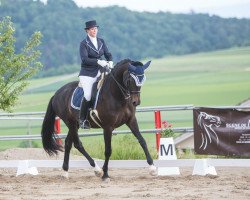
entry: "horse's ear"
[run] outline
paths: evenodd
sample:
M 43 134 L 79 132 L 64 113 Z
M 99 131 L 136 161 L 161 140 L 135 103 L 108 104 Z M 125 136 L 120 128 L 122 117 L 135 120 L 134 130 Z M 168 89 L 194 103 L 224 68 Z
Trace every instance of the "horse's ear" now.
M 144 70 L 148 68 L 151 62 L 152 61 L 148 61 L 147 63 L 143 65 L 143 68 Z
M 128 68 L 128 69 L 131 73 L 132 70 L 134 72 L 136 69 L 137 68 L 129 63 Z

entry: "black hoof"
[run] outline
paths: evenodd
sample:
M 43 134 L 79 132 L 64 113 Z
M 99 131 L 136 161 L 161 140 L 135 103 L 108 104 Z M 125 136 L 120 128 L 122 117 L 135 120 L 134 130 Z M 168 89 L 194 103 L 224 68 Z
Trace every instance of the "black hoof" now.
M 69 167 L 68 165 L 64 164 L 63 164 L 62 168 L 64 171 L 68 171 Z

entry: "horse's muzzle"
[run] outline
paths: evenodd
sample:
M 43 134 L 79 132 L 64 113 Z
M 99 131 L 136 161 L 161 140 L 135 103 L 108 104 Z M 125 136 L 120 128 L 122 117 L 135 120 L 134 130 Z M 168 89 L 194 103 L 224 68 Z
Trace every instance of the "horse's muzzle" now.
M 141 101 L 140 102 L 140 98 L 132 98 L 132 103 L 134 107 L 135 105 L 135 107 L 139 105 L 140 105 Z

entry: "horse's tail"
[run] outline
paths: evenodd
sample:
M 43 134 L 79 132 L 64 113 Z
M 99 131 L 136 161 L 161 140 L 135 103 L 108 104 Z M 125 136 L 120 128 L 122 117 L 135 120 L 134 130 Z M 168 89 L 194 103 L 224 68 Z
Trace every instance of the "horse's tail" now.
M 53 111 L 52 103 L 53 97 L 52 97 L 49 102 L 45 116 L 43 121 L 41 133 L 42 141 L 44 150 L 51 156 L 54 154 L 58 154 L 58 150 L 61 151 L 62 151 L 62 146 L 56 143 L 56 140 L 54 134 L 54 126 L 56 114 L 54 110 Z

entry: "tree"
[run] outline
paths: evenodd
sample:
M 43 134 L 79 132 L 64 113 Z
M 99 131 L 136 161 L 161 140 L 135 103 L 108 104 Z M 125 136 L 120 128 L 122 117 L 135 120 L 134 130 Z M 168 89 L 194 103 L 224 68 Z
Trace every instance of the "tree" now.
M 25 45 L 20 51 L 19 53 L 16 53 L 15 46 L 15 42 L 16 40 L 14 36 L 15 30 L 12 22 L 10 17 L 4 17 L 0 23 L 0 110 L 8 111 L 8 112 L 12 111 L 12 107 L 16 105 L 19 96 L 23 90 L 24 90 L 28 83 L 27 79 L 31 77 L 39 70 L 42 66 L 41 62 L 37 61 L 41 54 L 37 47 L 41 44 L 40 40 L 43 35 L 39 32 L 34 32 L 32 36 L 28 40 Z

